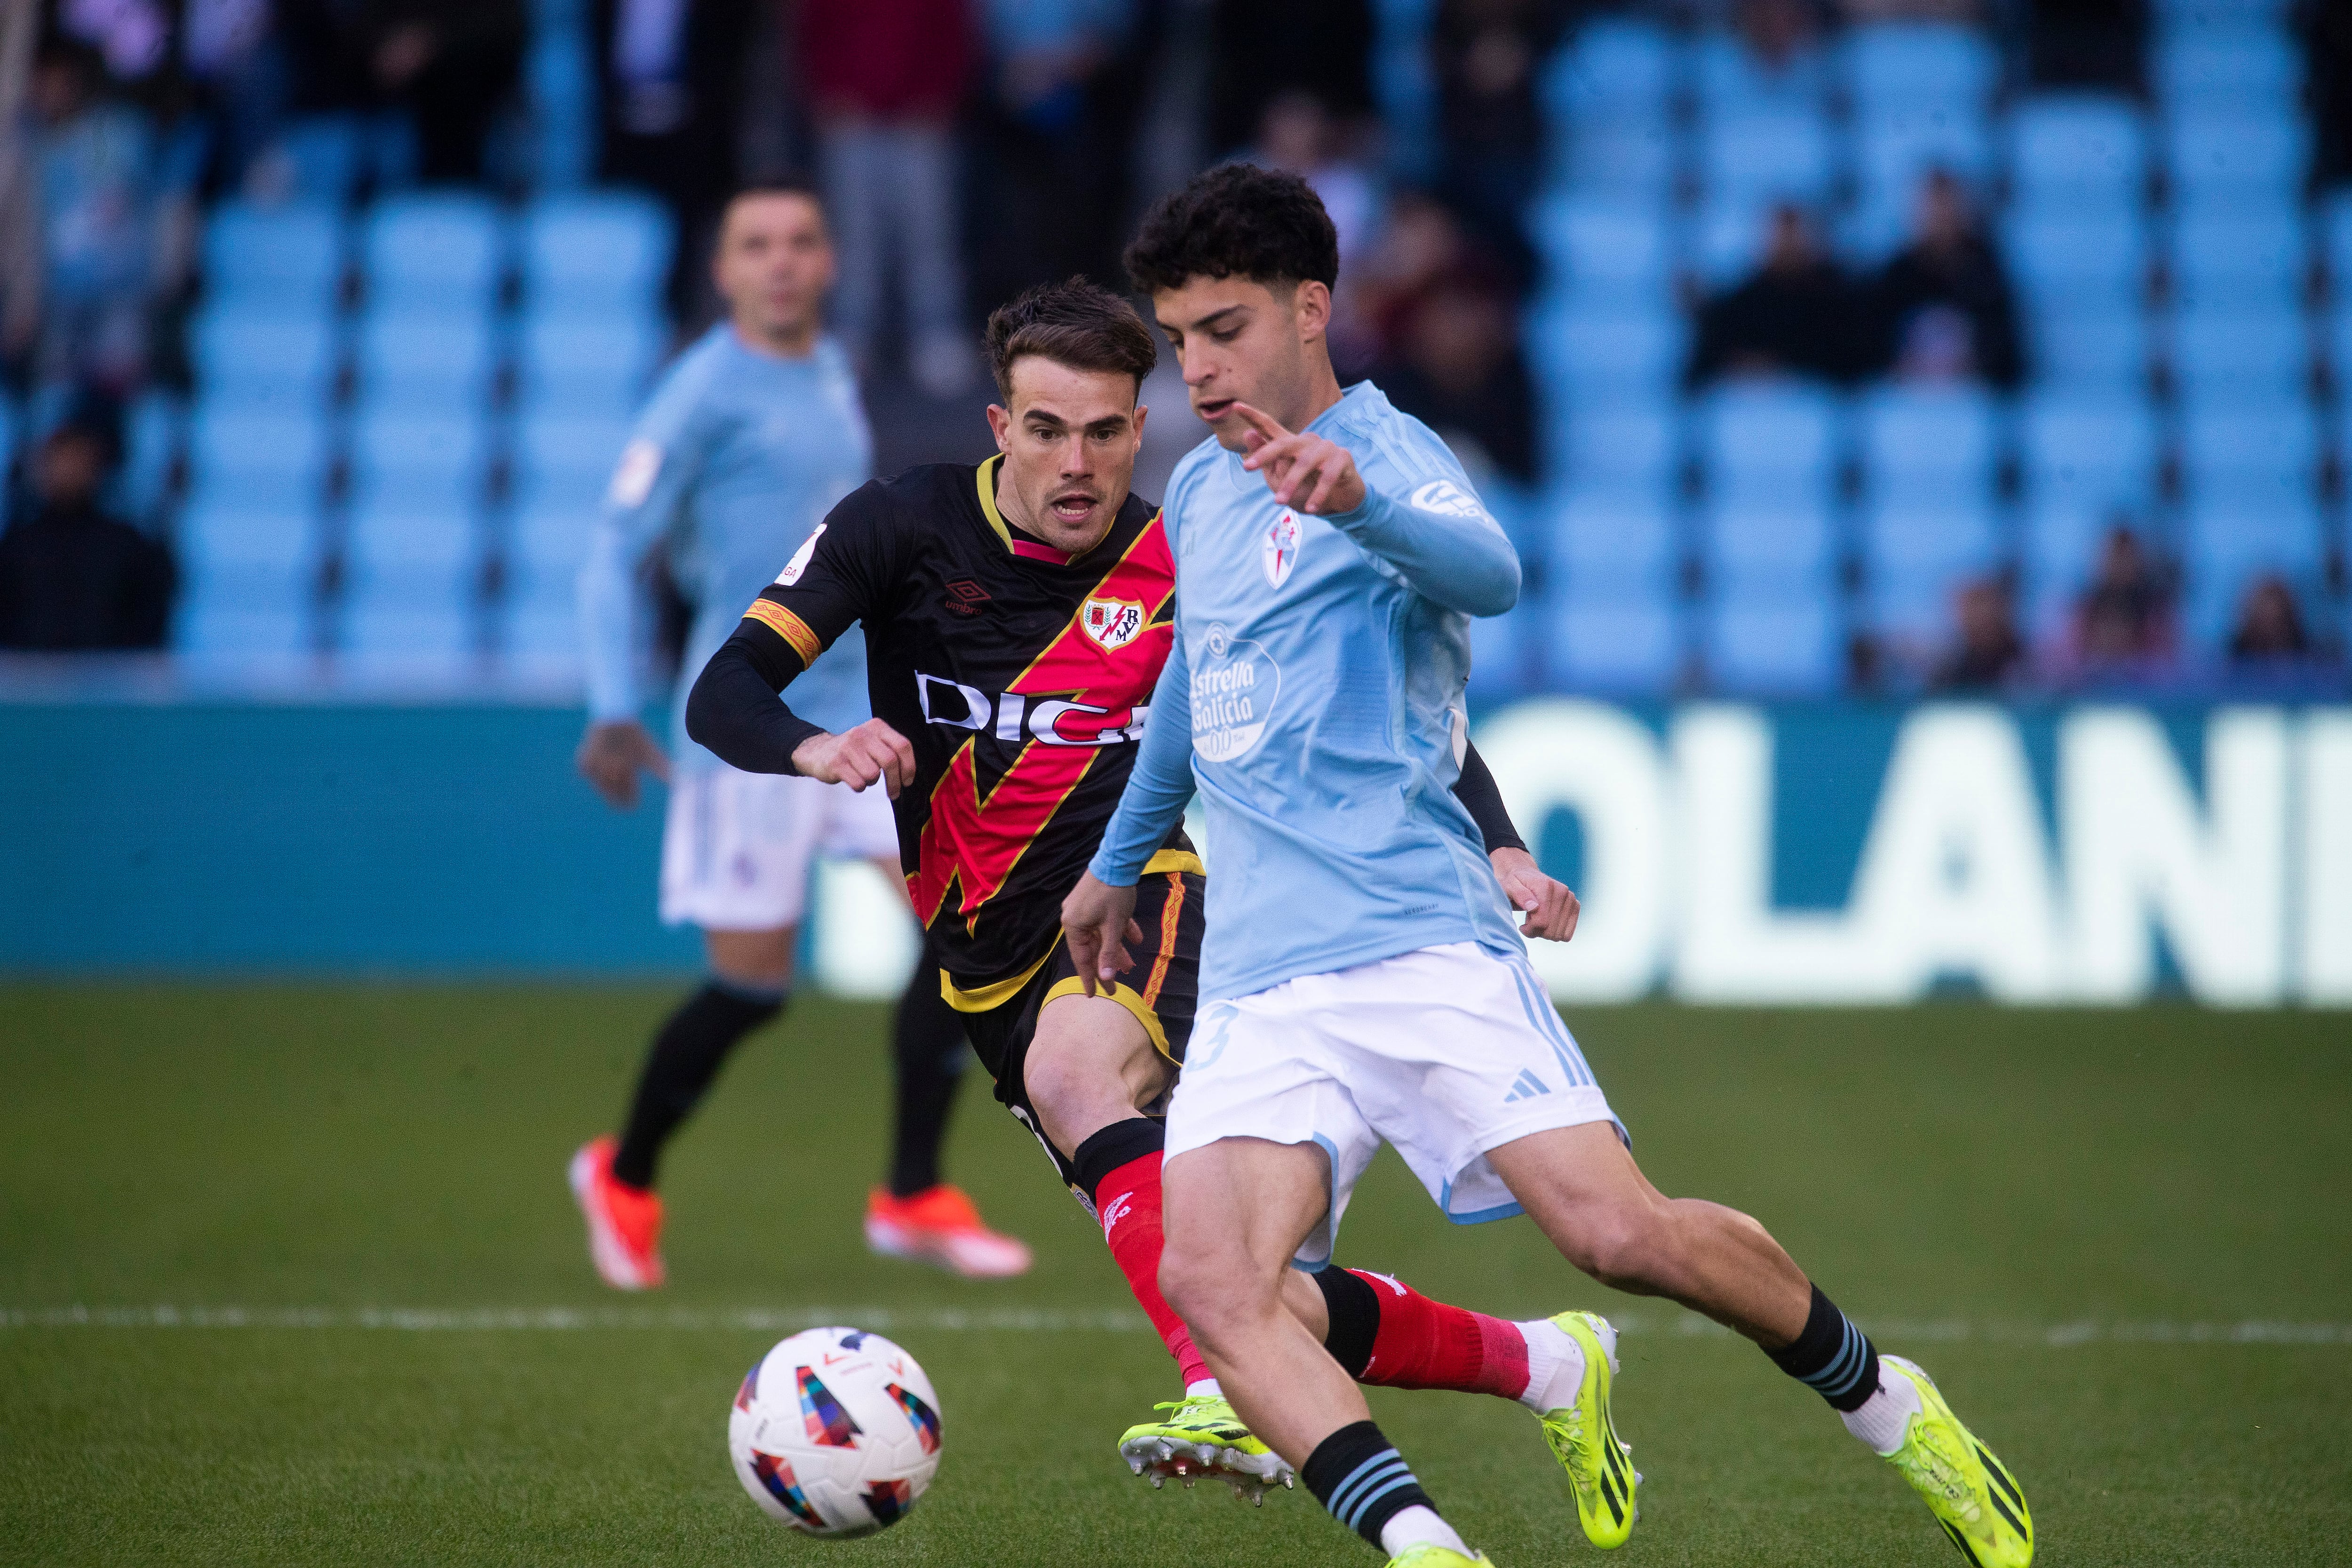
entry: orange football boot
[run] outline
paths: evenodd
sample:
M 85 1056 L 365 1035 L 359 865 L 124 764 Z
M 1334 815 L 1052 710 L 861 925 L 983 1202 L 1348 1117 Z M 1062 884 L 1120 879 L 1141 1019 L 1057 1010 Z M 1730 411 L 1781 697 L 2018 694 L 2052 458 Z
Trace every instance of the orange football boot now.
M 618 1141 L 607 1134 L 580 1147 L 570 1163 L 570 1184 L 588 1226 L 591 1257 L 600 1275 L 610 1286 L 625 1290 L 650 1289 L 663 1285 L 667 1272 L 657 1246 L 663 1220 L 663 1205 L 656 1193 L 630 1186 L 613 1176 L 612 1164 Z
M 869 1248 L 879 1255 L 935 1263 L 970 1279 L 1005 1278 L 1025 1273 L 1033 1263 L 1031 1247 L 1017 1238 L 987 1227 L 971 1199 L 958 1187 L 942 1184 L 905 1198 L 895 1197 L 883 1186 L 870 1191 L 864 1230 Z

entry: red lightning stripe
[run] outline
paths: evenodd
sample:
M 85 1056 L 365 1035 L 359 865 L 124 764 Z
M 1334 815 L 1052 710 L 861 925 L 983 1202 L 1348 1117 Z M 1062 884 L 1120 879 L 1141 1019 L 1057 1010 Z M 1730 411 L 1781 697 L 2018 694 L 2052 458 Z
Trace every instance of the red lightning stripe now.
M 969 919 L 1004 885 L 1027 847 L 1084 777 L 1099 751 L 1093 746 L 1051 745 L 1031 740 L 982 802 L 979 795 L 973 742 L 965 742 L 935 788 L 909 888 L 919 918 L 928 926 L 944 905 L 951 882 L 962 884 L 957 910 Z M 1160 519 L 1157 515 L 1087 596 L 1136 600 L 1146 605 L 1146 628 L 1118 649 L 1107 649 L 1082 630 L 1083 603 L 1062 632 L 1007 689 L 1014 693 L 1075 692 L 1090 705 L 1117 710 L 1148 700 L 1172 644 L 1173 627 L 1149 624 L 1173 595 L 1174 566 Z

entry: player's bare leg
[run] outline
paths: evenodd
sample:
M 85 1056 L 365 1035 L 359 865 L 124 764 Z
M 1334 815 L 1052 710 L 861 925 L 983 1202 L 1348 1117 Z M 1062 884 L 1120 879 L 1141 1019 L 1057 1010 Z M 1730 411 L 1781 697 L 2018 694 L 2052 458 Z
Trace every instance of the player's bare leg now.
M 2032 1558 L 2032 1526 L 2021 1489 L 2000 1461 L 1963 1426 L 1924 1371 L 1896 1357 L 1885 1360 L 1755 1219 L 1717 1204 L 1666 1197 L 1645 1180 L 1611 1124 L 1592 1123 L 1538 1132 L 1487 1152 L 1487 1159 L 1530 1217 L 1570 1261 L 1598 1280 L 1631 1293 L 1664 1297 L 1711 1318 L 1757 1342 L 1782 1369 L 1823 1394 L 1853 1434 L 1895 1465 L 1970 1562 L 2020 1568 Z
M 1393 1557 L 1423 1542 L 1470 1556 L 1459 1536 L 1439 1517 L 1408 1467 L 1371 1421 L 1362 1393 L 1285 1301 L 1291 1261 L 1328 1208 L 1329 1161 L 1318 1147 L 1237 1137 L 1187 1151 L 1169 1163 L 1170 1230 L 1161 1272 L 1163 1289 L 1192 1327 L 1202 1352 L 1244 1421 L 1296 1469 L 1333 1515 Z

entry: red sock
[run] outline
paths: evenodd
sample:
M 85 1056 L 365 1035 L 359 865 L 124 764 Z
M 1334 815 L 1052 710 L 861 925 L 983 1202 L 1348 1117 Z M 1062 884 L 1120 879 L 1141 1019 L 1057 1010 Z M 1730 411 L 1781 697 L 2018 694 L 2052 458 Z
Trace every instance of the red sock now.
M 1517 1400 L 1527 1389 L 1531 1371 L 1526 1338 L 1513 1323 L 1429 1299 L 1387 1275 L 1349 1269 L 1378 1294 L 1379 1320 L 1370 1354 L 1357 1381 L 1374 1385 L 1486 1393 Z
M 1108 1246 L 1136 1299 L 1178 1363 L 1186 1386 L 1213 1376 L 1193 1344 L 1186 1326 L 1160 1295 L 1158 1279 L 1164 1242 L 1162 1213 L 1161 1153 L 1157 1149 L 1111 1171 L 1097 1185 L 1097 1209 Z M 1522 1384 L 1525 1379 L 1525 1357 L 1522 1352 Z

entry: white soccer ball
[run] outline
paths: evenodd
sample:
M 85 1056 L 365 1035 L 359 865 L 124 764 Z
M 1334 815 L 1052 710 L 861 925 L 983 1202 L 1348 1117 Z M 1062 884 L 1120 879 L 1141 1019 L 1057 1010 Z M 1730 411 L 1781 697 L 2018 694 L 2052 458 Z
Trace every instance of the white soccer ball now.
M 875 1333 L 833 1326 L 805 1331 L 778 1342 L 751 1370 L 741 1384 L 730 1415 L 729 1444 L 737 1477 L 755 1502 L 774 1520 L 819 1537 L 864 1534 L 897 1522 L 928 1488 L 938 1468 L 941 1439 L 939 1400 L 922 1367 L 899 1346 Z

